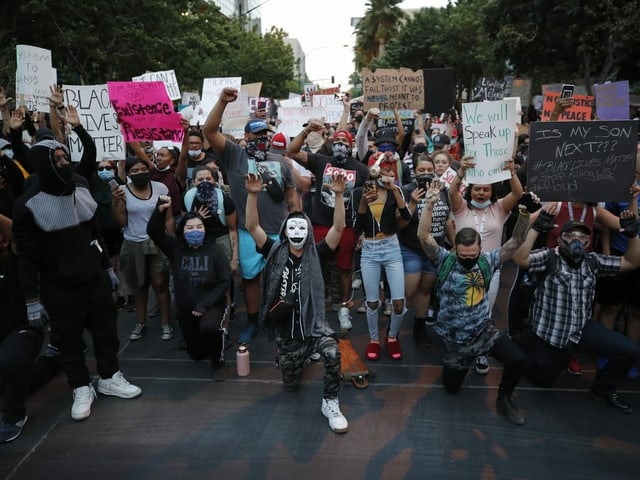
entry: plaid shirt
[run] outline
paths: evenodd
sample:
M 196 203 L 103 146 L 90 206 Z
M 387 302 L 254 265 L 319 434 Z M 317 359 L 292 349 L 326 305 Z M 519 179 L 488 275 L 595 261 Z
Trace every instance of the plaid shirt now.
M 586 260 L 581 263 L 579 268 L 572 268 L 558 252 L 558 247 L 553 250 L 544 247 L 530 253 L 529 273 L 544 272 L 547 268 L 547 258 L 549 254 L 558 253 L 556 273 L 544 277 L 543 285 L 535 290 L 531 310 L 532 330 L 539 337 L 554 347 L 565 348 L 569 342 L 578 343 L 581 338 L 582 329 L 592 315 L 592 308 L 595 292 L 596 277 L 615 274 L 620 271 L 621 257 L 603 255 L 592 253 L 587 254 L 597 259 L 597 266 L 594 270 Z

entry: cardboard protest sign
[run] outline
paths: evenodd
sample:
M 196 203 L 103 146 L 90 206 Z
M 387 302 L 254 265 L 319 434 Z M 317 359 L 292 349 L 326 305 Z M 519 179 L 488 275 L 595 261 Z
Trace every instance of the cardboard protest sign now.
M 439 115 L 444 112 L 448 112 L 453 106 L 455 102 L 455 91 L 454 70 L 451 68 L 442 68 L 438 69 L 423 69 L 424 81 L 425 102 L 423 107 L 420 107 L 424 112 Z
M 163 82 L 108 82 L 109 99 L 118 116 L 120 123 L 120 127 L 126 142 L 130 142 L 138 140 L 170 140 L 174 142 L 182 142 L 184 130 L 181 124 L 182 115 L 174 111 L 173 105 L 168 96 Z
M 418 110 L 423 108 L 425 103 L 424 80 L 423 70 L 413 71 L 407 68 L 393 69 L 378 69 L 374 72 L 366 68 L 362 70 L 363 94 L 363 105 L 365 110 L 375 107 L 381 110 L 403 109 Z
M 48 97 L 51 95 L 50 88 L 54 83 L 54 77 L 52 69 L 52 58 L 50 50 L 28 45 L 16 45 L 16 97 L 20 99 L 22 105 L 29 111 L 37 111 L 47 113 L 50 111 Z
M 634 179 L 638 120 L 620 121 L 558 122 L 532 122 L 530 128 L 529 157 L 527 163 L 527 188 L 534 192 L 544 201 L 581 201 L 588 202 L 611 201 L 630 201 L 629 187 Z
M 200 101 L 200 96 L 198 92 L 183 92 L 182 95 L 181 104 L 184 105 L 189 105 L 193 107 L 199 103 Z
M 344 105 L 342 101 L 335 98 L 335 95 L 313 95 L 312 107 L 317 107 L 324 110 L 324 114 L 322 115 L 327 123 L 339 123 L 344 111 Z
M 259 97 L 261 92 L 262 82 L 257 82 L 255 83 L 247 84 L 243 84 L 241 87 L 242 90 L 247 92 L 247 96 L 250 98 Z
M 110 102 L 108 89 L 106 84 L 102 85 L 63 85 L 65 104 L 77 108 L 81 123 L 94 140 L 97 151 L 97 162 L 105 159 L 122 160 L 126 157 L 124 139 L 117 121 L 117 115 Z M 79 137 L 72 131 L 68 137 L 68 143 L 73 161 L 80 161 L 82 154 L 82 147 Z
M 466 171 L 466 176 L 470 183 L 477 183 L 486 184 L 511 178 L 511 171 L 503 170 L 504 162 L 512 158 L 513 154 L 516 122 L 515 101 L 511 100 L 500 100 L 502 101 L 466 103 L 462 105 L 463 135 L 466 155 L 473 156 L 476 164 L 474 168 Z
M 203 79 L 202 95 L 202 99 L 199 105 L 194 108 L 195 112 L 190 124 L 194 125 L 198 124 L 203 125 L 205 122 L 209 113 L 219 98 L 220 94 L 225 87 L 231 87 L 240 90 L 241 86 L 241 77 L 220 77 L 218 78 L 207 78 Z
M 317 107 L 284 107 L 280 106 L 278 113 L 278 117 L 281 122 L 277 129 L 290 137 L 294 137 L 298 135 L 302 129 L 304 124 L 308 122 L 311 119 L 322 119 L 324 113 L 324 109 Z
M 152 81 L 160 81 L 164 83 L 166 87 L 168 95 L 171 100 L 180 100 L 182 97 L 177 79 L 174 70 L 167 70 L 169 71 L 150 72 L 146 72 L 143 74 L 132 78 L 132 81 L 136 82 L 145 81 L 149 82 Z
M 629 119 L 629 105 L 630 101 L 629 94 L 629 81 L 620 81 L 594 86 L 596 108 L 598 119 L 603 120 L 624 120 Z
M 574 105 L 562 112 L 557 121 L 589 121 L 591 118 L 594 100 L 592 96 L 574 94 L 573 97 L 574 101 Z M 541 117 L 542 121 L 548 121 L 554 108 L 556 100 L 560 94 L 559 92 L 545 92 L 543 106 Z

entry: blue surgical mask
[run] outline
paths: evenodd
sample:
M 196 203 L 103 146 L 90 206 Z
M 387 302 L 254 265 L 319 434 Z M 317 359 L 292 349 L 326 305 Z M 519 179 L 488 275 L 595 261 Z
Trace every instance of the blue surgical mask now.
M 184 232 L 184 236 L 185 240 L 189 246 L 198 246 L 202 245 L 205 236 L 205 232 L 201 230 L 191 230 Z
M 487 200 L 484 202 L 480 203 L 475 200 L 472 199 L 470 203 L 474 208 L 479 209 L 483 209 L 489 207 L 491 204 L 491 200 Z
M 103 170 L 97 172 L 98 176 L 103 182 L 107 182 L 115 177 L 113 170 Z
M 457 138 L 452 138 L 450 141 L 450 145 L 453 146 L 457 143 Z

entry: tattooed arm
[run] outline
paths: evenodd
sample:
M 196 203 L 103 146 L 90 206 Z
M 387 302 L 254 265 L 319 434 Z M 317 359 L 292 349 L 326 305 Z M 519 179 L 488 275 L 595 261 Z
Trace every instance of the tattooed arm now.
M 433 263 L 437 262 L 439 251 L 439 246 L 431 234 L 433 207 L 440 197 L 440 192 L 441 186 L 439 182 L 433 181 L 425 197 L 426 201 L 424 207 L 419 223 L 417 232 L 418 238 L 426 255 Z
M 519 206 L 519 215 L 511 237 L 500 249 L 500 264 L 504 264 L 508 260 L 509 260 L 524 242 L 527 237 L 527 233 L 529 229 L 529 214 L 524 206 Z M 530 244 L 529 249 L 530 251 L 531 246 Z

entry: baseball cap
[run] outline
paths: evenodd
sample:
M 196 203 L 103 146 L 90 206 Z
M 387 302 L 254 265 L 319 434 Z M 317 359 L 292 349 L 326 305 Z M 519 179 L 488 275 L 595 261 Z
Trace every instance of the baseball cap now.
M 336 131 L 333 136 L 333 139 L 337 138 L 338 136 L 342 136 L 348 139 L 351 144 L 353 143 L 353 138 L 349 131 L 341 129 Z
M 269 130 L 267 123 L 262 120 L 257 119 L 253 119 L 247 122 L 244 129 L 245 133 L 258 133 Z
M 380 129 L 375 132 L 374 139 L 374 143 L 377 145 L 381 143 L 385 143 L 389 142 L 390 143 L 397 144 L 395 132 L 389 129 Z
M 574 230 L 580 230 L 588 235 L 591 235 L 591 229 L 584 223 L 580 221 L 576 220 L 570 220 L 563 224 L 561 228 L 561 233 L 568 232 Z
M 50 128 L 43 128 L 45 127 L 37 129 L 34 136 L 35 138 L 35 143 L 39 142 L 43 140 L 56 140 L 53 132 Z
M 285 153 L 289 143 L 288 137 L 282 132 L 277 132 L 271 139 L 271 143 L 270 152 L 282 155 Z
M 435 147 L 442 147 L 450 144 L 450 140 L 448 136 L 445 134 L 438 134 L 433 137 L 432 141 Z

